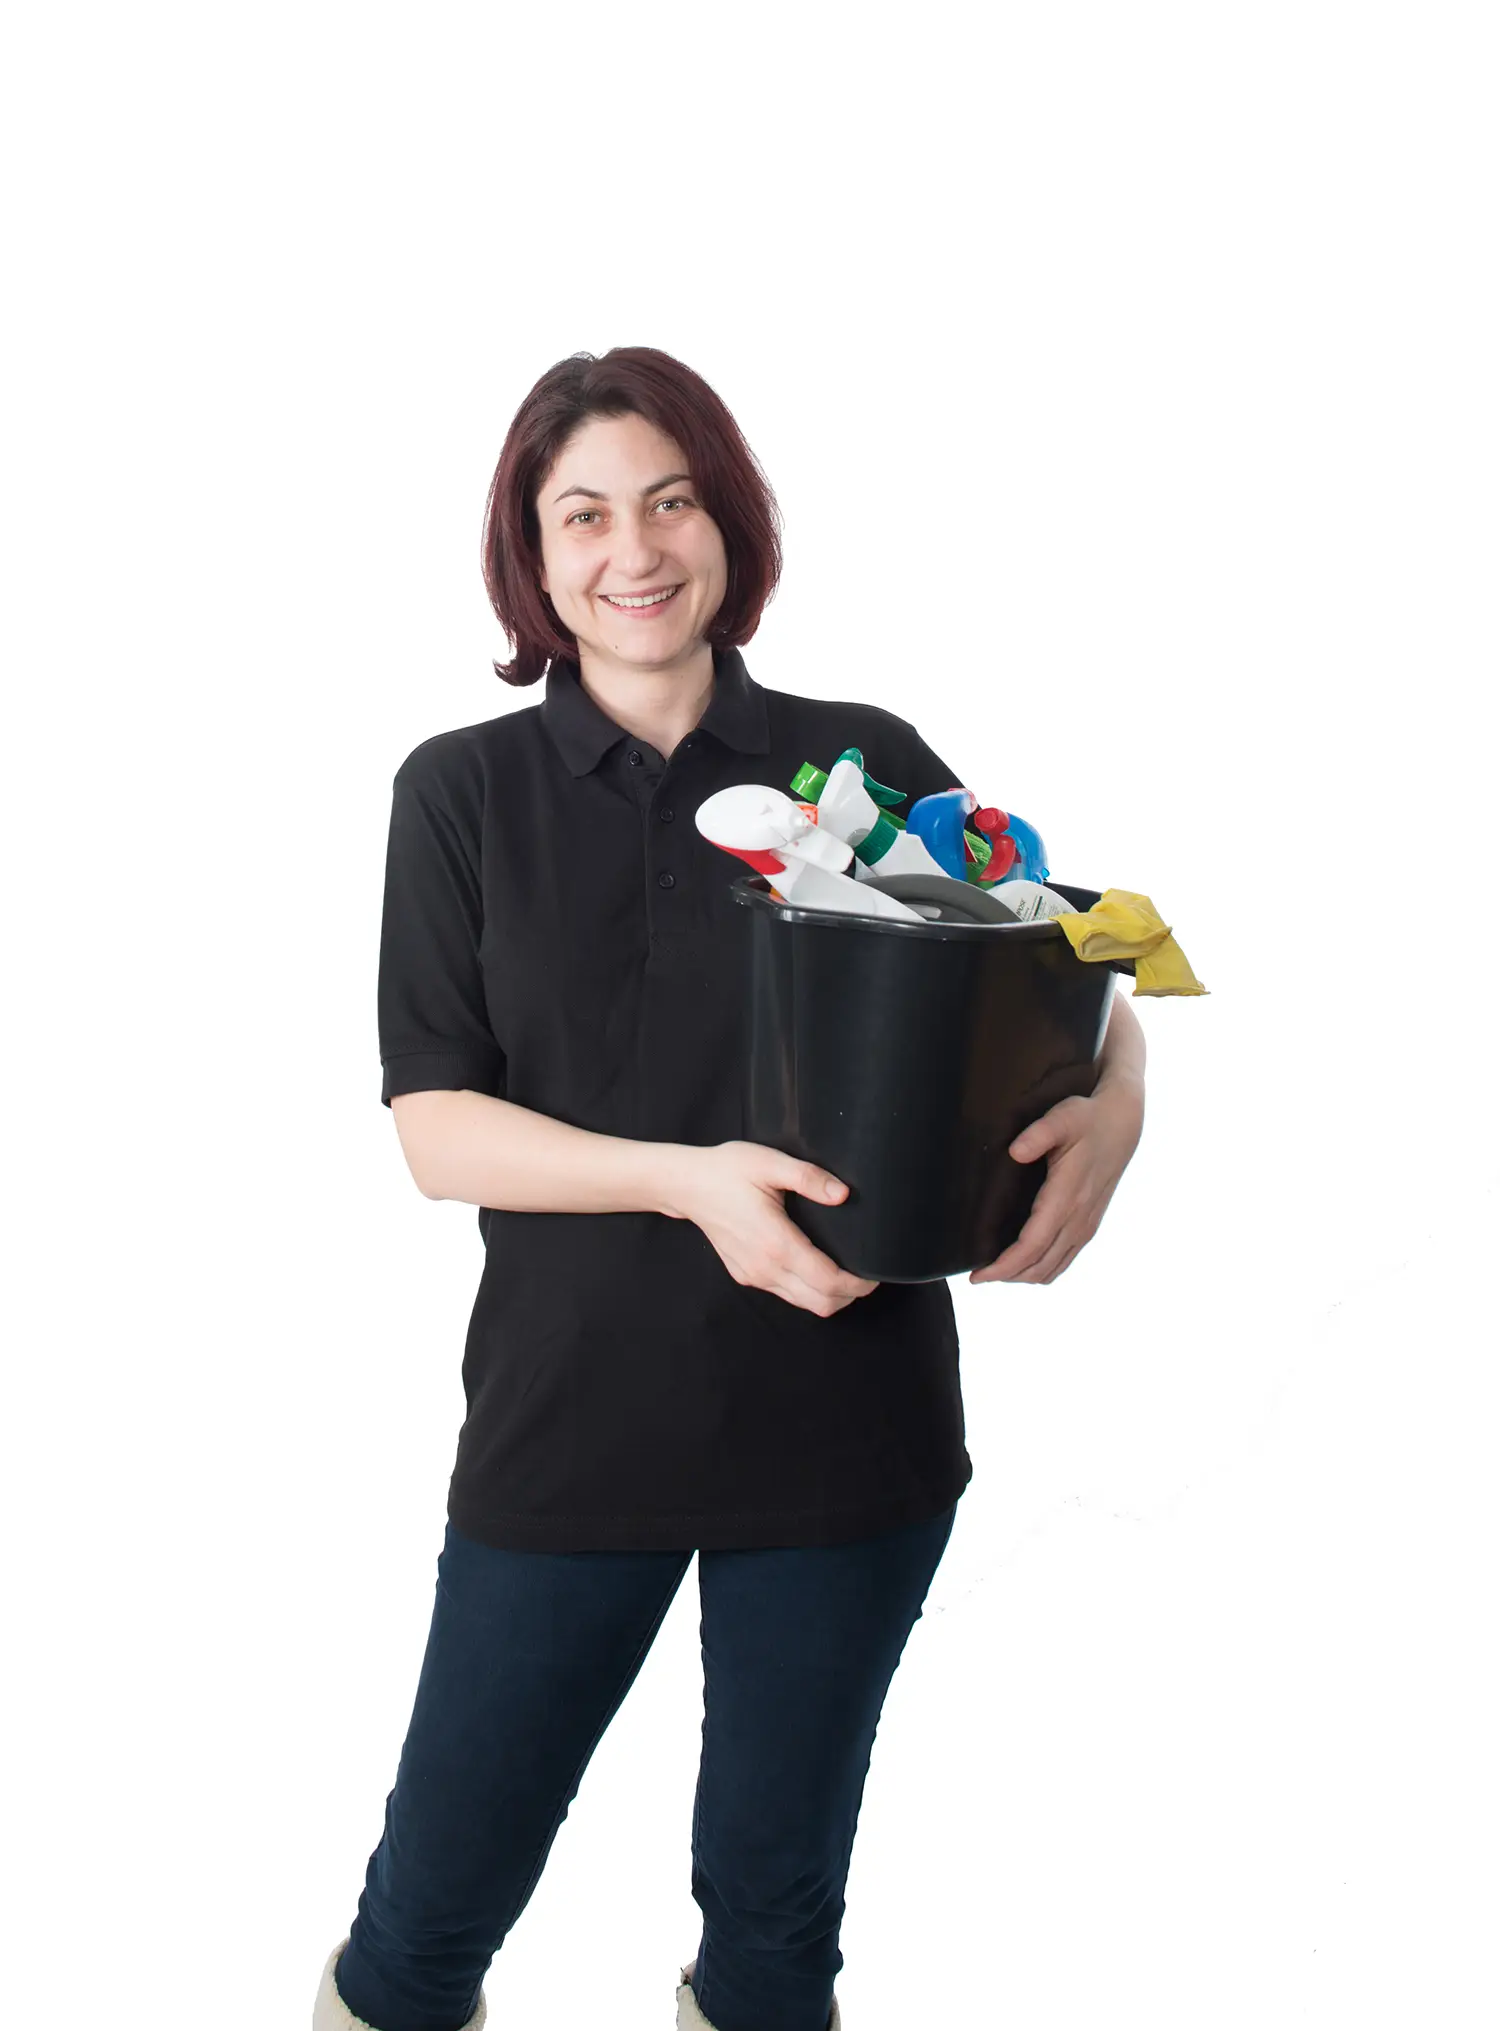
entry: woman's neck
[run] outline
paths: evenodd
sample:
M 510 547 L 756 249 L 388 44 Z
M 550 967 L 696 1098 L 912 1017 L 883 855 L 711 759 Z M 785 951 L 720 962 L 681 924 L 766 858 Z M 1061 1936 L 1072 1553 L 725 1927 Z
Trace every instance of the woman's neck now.
M 654 669 L 638 669 L 626 664 L 600 660 L 583 650 L 578 656 L 581 686 L 614 723 L 668 757 L 679 743 L 699 723 L 713 694 L 715 675 L 712 645 L 701 641 L 686 659 L 676 665 Z

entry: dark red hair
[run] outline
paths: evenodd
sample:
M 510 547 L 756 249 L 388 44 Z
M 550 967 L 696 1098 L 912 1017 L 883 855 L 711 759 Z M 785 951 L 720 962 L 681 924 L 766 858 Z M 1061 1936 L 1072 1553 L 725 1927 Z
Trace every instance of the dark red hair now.
M 656 347 L 614 347 L 600 358 L 584 351 L 557 362 L 534 384 L 511 423 L 490 485 L 482 533 L 482 571 L 490 603 L 516 650 L 511 664 L 494 663 L 497 676 L 516 687 L 536 683 L 553 656 L 576 657 L 576 637 L 562 622 L 540 585 L 541 555 L 536 494 L 569 439 L 591 417 L 637 414 L 680 446 L 703 506 L 720 531 L 726 552 L 728 587 L 707 636 L 715 647 L 741 646 L 752 638 L 781 574 L 780 511 L 764 474 L 725 404 L 698 374 Z

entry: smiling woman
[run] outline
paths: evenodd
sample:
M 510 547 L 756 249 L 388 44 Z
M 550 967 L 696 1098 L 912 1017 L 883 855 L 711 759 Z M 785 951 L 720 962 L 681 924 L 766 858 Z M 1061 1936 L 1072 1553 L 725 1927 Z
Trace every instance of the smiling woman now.
M 494 664 L 502 681 L 523 688 L 539 681 L 553 657 L 575 661 L 587 691 L 621 702 L 610 676 L 647 673 L 674 682 L 690 675 L 705 693 L 715 651 L 750 640 L 781 576 L 780 513 L 767 481 L 726 405 L 700 376 L 657 348 L 629 347 L 560 361 L 535 383 L 515 417 L 489 487 L 481 546 L 484 582 L 494 611 L 516 646 L 511 662 Z
M 647 347 L 563 360 L 537 382 L 515 416 L 488 493 L 483 546 L 484 583 L 516 648 L 495 674 L 516 688 L 547 680 L 539 703 L 432 735 L 403 760 L 394 781 L 378 984 L 383 1101 L 401 1105 L 401 1146 L 425 1196 L 474 1205 L 487 1250 L 462 1358 L 465 1403 L 420 1694 L 356 1919 L 325 1971 L 320 2028 L 480 2026 L 484 1970 L 524 1907 L 593 1749 L 632 1682 L 697 1552 L 706 1712 L 691 1859 L 703 1933 L 677 1989 L 678 2031 L 838 2031 L 839 1929 L 865 1775 L 883 1703 L 970 1482 L 953 1303 L 945 1280 L 880 1284 L 844 1271 L 788 1215 L 786 1193 L 838 1203 L 846 1184 L 789 1151 L 744 1139 L 745 954 L 725 856 L 692 824 L 693 811 L 730 786 L 781 784 L 854 743 L 877 779 L 919 800 L 960 780 L 905 719 L 866 700 L 807 698 L 756 683 L 742 656 L 780 573 L 772 493 L 723 402 L 689 367 Z

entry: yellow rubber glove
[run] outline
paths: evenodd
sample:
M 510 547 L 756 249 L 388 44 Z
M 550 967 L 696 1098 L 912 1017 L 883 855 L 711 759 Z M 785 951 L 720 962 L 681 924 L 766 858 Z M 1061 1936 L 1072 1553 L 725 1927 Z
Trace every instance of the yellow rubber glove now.
M 1060 926 L 1080 959 L 1096 961 L 1127 957 L 1136 959 L 1134 995 L 1201 995 L 1210 992 L 1194 975 L 1188 961 L 1148 897 L 1119 889 L 1108 889 L 1087 913 L 1063 913 L 1052 920 Z

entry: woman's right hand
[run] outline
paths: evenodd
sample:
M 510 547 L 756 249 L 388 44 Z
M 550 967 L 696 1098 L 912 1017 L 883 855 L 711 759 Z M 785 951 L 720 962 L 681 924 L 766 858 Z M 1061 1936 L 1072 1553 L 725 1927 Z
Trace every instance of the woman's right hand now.
M 829 1205 L 844 1199 L 848 1186 L 817 1166 L 765 1145 L 738 1140 L 711 1146 L 673 1145 L 661 1211 L 694 1222 L 706 1236 L 736 1283 L 769 1292 L 825 1318 L 877 1287 L 876 1281 L 847 1274 L 804 1235 L 784 1210 L 781 1194 L 790 1189 Z

